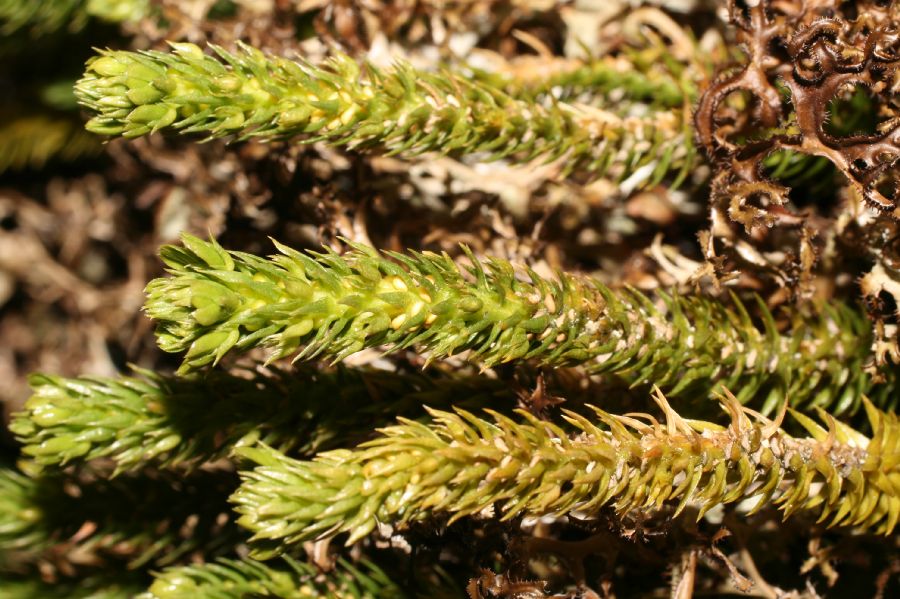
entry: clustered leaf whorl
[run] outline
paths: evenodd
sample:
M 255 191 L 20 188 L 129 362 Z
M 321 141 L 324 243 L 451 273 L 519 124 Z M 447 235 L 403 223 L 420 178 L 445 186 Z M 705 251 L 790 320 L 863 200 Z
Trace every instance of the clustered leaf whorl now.
M 826 430 L 802 415 L 799 422 L 810 430 L 812 438 L 793 438 L 773 422 L 729 399 L 724 401 L 732 422 L 725 427 L 709 422 L 684 420 L 658 395 L 666 420 L 612 415 L 594 407 L 593 420 L 566 410 L 564 417 L 577 434 L 523 412 L 518 421 L 489 411 L 491 422 L 459 409 L 454 413 L 433 410 L 433 424 L 405 421 L 382 430 L 383 436 L 354 450 L 337 450 L 319 455 L 314 461 L 296 461 L 266 446 L 239 448 L 238 453 L 258 466 L 241 474 L 244 482 L 232 498 L 242 516 L 237 522 L 252 531 L 255 555 L 265 559 L 299 542 L 348 532 L 348 545 L 370 533 L 379 524 L 401 524 L 429 516 L 449 515 L 450 521 L 496 508 L 500 518 L 571 514 L 588 517 L 609 503 L 620 513 L 676 502 L 678 511 L 695 504 L 701 515 L 714 506 L 758 497 L 754 510 L 776 504 L 787 516 L 801 509 L 815 510 L 822 522 L 863 526 L 888 535 L 894 528 L 900 515 L 900 427 L 896 415 L 866 405 L 874 435 L 870 439 L 824 414 Z
M 660 110 L 643 117 L 619 116 L 615 113 L 553 101 L 546 104 L 516 98 L 493 86 L 451 72 L 429 73 L 401 63 L 385 72 L 369 64 L 362 68 L 346 55 L 337 55 L 321 66 L 263 55 L 259 50 L 242 45 L 236 54 L 212 45 L 217 60 L 192 44 L 172 43 L 173 53 L 106 51 L 88 63 L 86 74 L 75 87 L 79 101 L 96 115 L 86 125 L 94 133 L 134 137 L 165 129 L 218 137 L 294 138 L 305 142 L 322 141 L 355 149 L 372 149 L 393 154 L 413 155 L 427 152 L 480 155 L 493 159 L 514 155 L 521 161 L 566 157 L 566 170 L 583 169 L 599 176 L 605 173 L 623 178 L 643 168 L 642 180 L 655 184 L 672 171 L 680 171 L 679 180 L 686 176 L 697 155 L 682 110 Z
M 141 373 L 143 377 L 81 377 L 69 379 L 47 375 L 33 375 L 30 380 L 33 391 L 22 412 L 15 414 L 10 429 L 23 444 L 22 453 L 39 466 L 58 467 L 105 458 L 116 464 L 113 474 L 154 466 L 168 468 L 193 468 L 226 457 L 233 447 L 259 441 L 289 454 L 305 456 L 326 449 L 350 445 L 369 437 L 378 423 L 387 423 L 399 414 L 418 418 L 426 414 L 421 406 L 486 405 L 503 395 L 500 382 L 491 379 L 397 374 L 382 371 L 338 369 L 334 372 L 321 372 L 311 367 L 293 372 L 273 369 L 231 374 L 220 372 L 183 378 Z
M 892 366 L 876 373 L 881 383 L 865 369 L 871 353 L 870 326 L 857 312 L 840 304 L 822 305 L 820 314 L 805 315 L 797 310 L 784 334 L 762 304 L 763 326 L 757 326 L 739 301 L 734 309 L 714 300 L 663 295 L 659 306 L 636 290 L 613 291 L 592 280 L 562 273 L 554 281 L 495 258 L 482 262 L 469 255 L 470 266 L 462 268 L 445 255 L 429 253 L 382 253 L 359 245 L 343 256 L 333 253 L 300 253 L 277 243 L 280 255 L 268 258 L 223 250 L 218 244 L 184 236 L 184 247 L 166 246 L 161 252 L 172 276 L 149 283 L 146 312 L 157 321 L 159 347 L 170 352 L 185 352 L 181 373 L 215 363 L 231 350 L 270 347 L 272 360 L 295 354 L 295 360 L 325 357 L 340 360 L 367 347 L 383 347 L 388 351 L 410 348 L 427 352 L 432 360 L 468 351 L 470 358 L 488 367 L 523 359 L 550 366 L 580 364 L 592 372 L 614 373 L 632 384 L 658 384 L 667 394 L 705 400 L 716 387 L 733 389 L 741 401 L 752 401 L 771 414 L 787 395 L 794 405 L 811 404 L 832 407 L 836 414 L 857 409 L 863 393 L 869 393 L 879 405 L 894 405 L 896 373 Z

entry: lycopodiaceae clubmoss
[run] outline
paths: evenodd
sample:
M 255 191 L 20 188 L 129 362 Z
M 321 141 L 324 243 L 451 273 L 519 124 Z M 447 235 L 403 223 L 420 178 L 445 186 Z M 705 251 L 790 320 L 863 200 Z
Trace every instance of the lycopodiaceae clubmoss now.
M 322 141 L 351 148 L 407 155 L 435 152 L 459 155 L 477 153 L 492 160 L 513 155 L 519 160 L 566 158 L 565 169 L 626 178 L 640 168 L 649 169 L 642 178 L 655 184 L 674 171 L 680 181 L 687 175 L 697 156 L 684 110 L 659 110 L 642 117 L 618 115 L 614 112 L 553 101 L 546 104 L 509 95 L 503 89 L 450 72 L 428 73 L 403 64 L 384 71 L 368 64 L 363 68 L 347 56 L 337 55 L 322 67 L 264 55 L 258 50 L 244 45 L 236 54 L 214 46 L 217 59 L 191 44 L 173 44 L 173 53 L 106 51 L 90 62 L 75 91 L 81 103 L 94 113 L 87 129 L 100 134 L 136 137 L 163 129 L 205 134 L 210 137 L 263 138 L 292 138 L 303 142 Z
M 690 81 L 683 81 L 674 73 L 643 73 L 633 62 L 623 58 L 604 57 L 580 62 L 566 61 L 559 65 L 551 64 L 542 69 L 538 60 L 534 69 L 527 69 L 520 66 L 515 69 L 516 74 L 498 73 L 472 68 L 473 79 L 491 87 L 501 89 L 514 98 L 550 103 L 554 100 L 568 102 L 580 101 L 587 96 L 593 96 L 600 101 L 612 95 L 617 97 L 616 105 L 621 104 L 624 108 L 633 107 L 633 103 L 645 102 L 660 108 L 674 108 L 689 105 L 695 100 L 696 91 Z M 535 73 L 549 72 L 547 76 L 534 76 Z
M 616 374 L 633 385 L 657 384 L 671 397 L 707 398 L 718 386 L 733 388 L 741 402 L 752 401 L 765 413 L 772 413 L 786 396 L 795 405 L 829 406 L 836 413 L 855 410 L 865 392 L 880 406 L 894 405 L 896 373 L 891 365 L 870 373 L 865 367 L 871 356 L 870 324 L 856 311 L 840 304 L 822 304 L 817 313 L 792 312 L 790 324 L 782 333 L 771 313 L 761 304 L 762 324 L 755 324 L 740 301 L 730 307 L 717 300 L 663 295 L 658 305 L 635 290 L 614 291 L 588 278 L 564 274 L 553 280 L 494 258 L 482 262 L 469 255 L 470 267 L 461 267 L 447 256 L 430 253 L 381 253 L 361 245 L 346 253 L 302 253 L 278 244 L 280 254 L 270 258 L 223 250 L 218 244 L 184 236 L 185 247 L 165 246 L 161 252 L 172 276 L 150 282 L 145 311 L 158 322 L 159 347 L 170 352 L 187 351 L 180 371 L 187 372 L 219 361 L 227 352 L 261 346 L 271 349 L 271 359 L 294 355 L 296 360 L 327 356 L 337 361 L 368 347 L 384 347 L 388 352 L 411 347 L 428 353 L 432 360 L 467 351 L 472 359 L 487 366 L 528 359 L 549 366 L 579 364 L 591 372 Z
M 106 458 L 116 464 L 112 474 L 149 467 L 191 469 L 227 456 L 234 446 L 261 441 L 291 455 L 311 455 L 318 451 L 350 445 L 369 437 L 377 423 L 387 423 L 398 415 L 423 416 L 422 404 L 437 406 L 484 406 L 503 395 L 500 382 L 482 377 L 473 378 L 396 374 L 382 371 L 339 369 L 329 373 L 308 367 L 294 372 L 275 370 L 229 374 L 216 371 L 205 376 L 165 377 L 144 372 L 142 377 L 81 377 L 69 379 L 38 374 L 31 377 L 32 394 L 21 412 L 15 414 L 10 429 L 23 444 L 22 453 L 39 466 L 58 467 Z
M 758 497 L 753 510 L 776 504 L 788 516 L 799 510 L 812 510 L 827 524 L 860 526 L 889 534 L 900 516 L 900 425 L 895 414 L 882 412 L 865 402 L 873 433 L 871 439 L 823 414 L 827 429 L 799 414 L 799 422 L 810 431 L 810 438 L 793 438 L 776 423 L 746 408 L 731 397 L 723 402 L 732 419 L 728 426 L 682 419 L 658 394 L 657 399 L 666 416 L 663 424 L 649 417 L 612 415 L 595 408 L 593 419 L 567 411 L 564 417 L 577 435 L 522 411 L 519 421 L 491 412 L 491 421 L 458 409 L 456 413 L 433 411 L 433 424 L 404 421 L 382 430 L 383 436 L 354 450 L 338 450 L 322 454 L 313 461 L 295 461 L 265 446 L 240 448 L 237 453 L 258 465 L 242 473 L 243 483 L 232 498 L 242 516 L 238 522 L 254 533 L 255 555 L 266 558 L 302 541 L 348 532 L 350 544 L 373 531 L 378 523 L 399 524 L 442 513 L 453 520 L 496 507 L 501 518 L 571 514 L 589 515 L 610 504 L 620 513 L 675 503 L 678 511 L 695 504 L 701 515 L 712 507 Z

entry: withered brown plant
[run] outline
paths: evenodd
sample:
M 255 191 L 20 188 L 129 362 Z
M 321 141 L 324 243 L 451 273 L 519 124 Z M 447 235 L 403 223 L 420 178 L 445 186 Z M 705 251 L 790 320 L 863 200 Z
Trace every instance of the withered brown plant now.
M 900 115 L 891 94 L 900 60 L 900 10 L 891 0 L 864 0 L 856 3 L 837 0 L 729 0 L 729 16 L 749 60 L 739 69 L 725 72 L 704 91 L 695 115 L 697 136 L 716 165 L 713 194 L 730 198 L 729 214 L 747 226 L 759 223 L 774 224 L 782 210 L 788 189 L 764 176 L 763 161 L 775 151 L 786 150 L 827 158 L 871 206 L 900 218 L 894 170 L 900 162 Z M 861 86 L 872 91 L 876 112 L 886 118 L 872 134 L 836 136 L 827 129 L 830 104 L 849 89 Z M 737 110 L 725 101 L 736 92 L 746 92 L 750 97 L 750 110 Z

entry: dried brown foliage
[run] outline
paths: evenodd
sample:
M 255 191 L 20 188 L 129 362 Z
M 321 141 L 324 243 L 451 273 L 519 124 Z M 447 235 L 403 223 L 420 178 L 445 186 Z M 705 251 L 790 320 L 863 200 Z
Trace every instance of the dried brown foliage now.
M 879 0 L 844 2 L 832 0 L 799 0 L 779 2 L 764 0 L 752 4 L 743 0 L 729 1 L 730 20 L 748 56 L 748 62 L 736 72 L 723 75 L 706 89 L 696 112 L 697 136 L 719 167 L 714 183 L 714 195 L 730 197 L 730 216 L 748 228 L 761 223 L 770 227 L 783 217 L 787 189 L 767 179 L 762 172 L 762 161 L 776 150 L 788 150 L 829 159 L 847 178 L 852 187 L 874 207 L 900 218 L 894 170 L 900 160 L 900 114 L 890 97 L 900 59 L 900 14 L 894 2 Z M 828 130 L 829 106 L 849 89 L 859 86 L 871 91 L 876 103 L 873 109 L 883 120 L 876 133 L 838 137 Z M 737 110 L 725 101 L 736 92 L 748 92 L 748 109 Z

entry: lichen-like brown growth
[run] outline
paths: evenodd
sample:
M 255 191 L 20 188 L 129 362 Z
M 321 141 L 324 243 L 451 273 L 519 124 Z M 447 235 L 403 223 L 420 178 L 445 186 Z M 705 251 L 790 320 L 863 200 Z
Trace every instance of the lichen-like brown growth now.
M 900 164 L 900 107 L 891 99 L 900 60 L 900 7 L 892 0 L 861 0 L 853 3 L 836 0 L 729 0 L 729 15 L 748 60 L 740 69 L 725 72 L 705 90 L 694 117 L 699 141 L 716 164 L 717 173 L 713 183 L 713 195 L 727 202 L 729 217 L 749 228 L 761 224 L 773 226 L 783 212 L 788 189 L 764 177 L 762 161 L 780 149 L 828 159 L 848 180 L 850 184 L 871 206 L 900 218 L 900 203 L 895 170 Z M 874 133 L 840 136 L 827 128 L 830 104 L 858 87 L 873 92 L 873 112 L 883 120 Z M 743 93 L 750 106 L 730 107 L 729 102 L 736 93 Z

